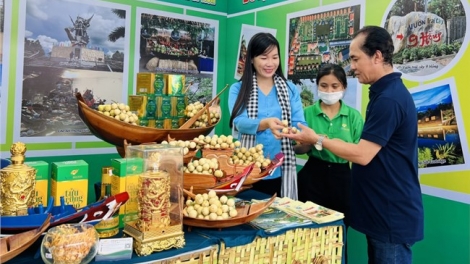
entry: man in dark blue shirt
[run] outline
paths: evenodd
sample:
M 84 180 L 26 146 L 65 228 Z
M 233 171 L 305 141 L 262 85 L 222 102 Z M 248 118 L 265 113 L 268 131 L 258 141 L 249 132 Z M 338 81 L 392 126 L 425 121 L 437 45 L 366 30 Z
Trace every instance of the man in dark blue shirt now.
M 392 57 L 394 48 L 391 36 L 385 29 L 375 26 L 366 26 L 355 33 L 350 48 L 351 68 L 361 84 L 369 84 L 369 100 L 362 136 L 358 144 L 347 143 L 336 139 L 327 139 L 305 126 L 299 125 L 301 132 L 297 134 L 282 134 L 303 144 L 316 144 L 329 150 L 336 155 L 352 162 L 352 177 L 350 226 L 366 235 L 368 247 L 369 264 L 405 264 L 412 263 L 412 255 L 411 246 L 416 242 L 423 239 L 424 219 L 421 191 L 418 177 L 417 138 L 417 114 L 413 99 L 401 79 L 401 73 L 393 72 Z

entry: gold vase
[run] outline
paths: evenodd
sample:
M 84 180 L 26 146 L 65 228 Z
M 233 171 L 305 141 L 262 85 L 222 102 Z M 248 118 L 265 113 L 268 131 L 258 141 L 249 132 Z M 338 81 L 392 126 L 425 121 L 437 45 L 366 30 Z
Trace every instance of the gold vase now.
M 8 166 L 0 170 L 1 193 L 0 202 L 0 211 L 1 215 L 13 216 L 20 215 L 27 215 L 27 211 L 28 207 L 34 207 L 36 200 L 35 181 L 36 173 L 36 169 L 24 164 L 26 148 L 25 144 L 21 142 L 17 142 L 12 145 L 10 149 L 11 155 L 11 165 Z

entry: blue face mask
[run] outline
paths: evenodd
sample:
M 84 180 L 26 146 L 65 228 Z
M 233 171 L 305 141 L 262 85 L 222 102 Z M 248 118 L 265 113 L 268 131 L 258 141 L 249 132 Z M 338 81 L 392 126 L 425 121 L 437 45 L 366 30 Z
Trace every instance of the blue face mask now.
M 322 102 L 328 105 L 332 105 L 336 103 L 341 99 L 343 98 L 344 92 L 344 91 L 329 93 L 318 91 L 318 94 L 319 100 L 320 98 Z

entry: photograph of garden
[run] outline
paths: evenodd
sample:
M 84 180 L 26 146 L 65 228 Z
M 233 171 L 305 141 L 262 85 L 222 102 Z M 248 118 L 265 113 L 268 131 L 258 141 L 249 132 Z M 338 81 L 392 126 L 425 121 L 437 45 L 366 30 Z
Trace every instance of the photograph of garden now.
M 455 59 L 465 39 L 466 23 L 466 15 L 464 6 L 460 0 L 397 0 L 386 17 L 384 26 L 392 36 L 395 48 L 395 53 L 393 59 L 393 63 L 396 68 L 413 80 L 417 77 L 432 78 L 434 73 L 444 74 L 443 69 Z
M 353 35 L 360 27 L 361 5 L 348 6 L 350 5 L 322 12 L 312 10 L 306 12 L 290 14 L 288 18 L 289 28 L 289 45 L 287 57 L 288 62 L 287 72 L 288 78 L 294 80 L 298 79 L 315 78 L 321 64 L 328 63 L 333 63 L 342 66 L 349 75 L 352 76 L 352 71 L 350 71 L 349 52 L 349 45 Z

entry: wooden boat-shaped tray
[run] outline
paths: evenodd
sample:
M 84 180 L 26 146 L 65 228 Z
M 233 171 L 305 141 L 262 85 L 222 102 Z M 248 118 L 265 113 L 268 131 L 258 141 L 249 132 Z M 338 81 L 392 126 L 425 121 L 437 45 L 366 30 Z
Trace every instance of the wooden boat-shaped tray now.
M 205 174 L 183 173 L 183 189 L 186 190 L 190 189 L 193 194 L 206 193 L 212 190 L 220 195 L 225 194 L 235 194 L 242 190 L 244 182 L 254 167 L 254 163 L 252 165 L 245 167 L 243 171 L 239 172 L 238 171 L 233 174 L 229 175 L 226 174 L 224 177 L 218 178 L 214 176 Z M 244 191 L 249 188 L 243 188 Z
M 46 231 L 50 224 L 51 220 L 51 216 L 50 213 L 44 221 L 41 226 L 35 229 L 20 233 L 11 236 L 5 237 L 0 238 L 0 263 L 6 262 L 19 255 L 33 244 L 42 234 L 42 233 Z
M 183 140 L 191 140 L 200 135 L 207 135 L 213 130 L 217 123 L 211 125 L 203 128 L 173 129 L 162 129 L 139 126 L 126 123 L 100 113 L 97 111 L 87 106 L 81 94 L 76 92 L 76 96 L 78 105 L 78 113 L 82 120 L 87 126 L 92 134 L 98 138 L 108 143 L 122 148 L 124 144 L 124 138 L 128 144 L 137 145 L 150 142 L 160 142 L 167 139 L 169 135 L 174 139 Z
M 251 185 L 265 178 L 270 175 L 276 168 L 282 165 L 284 158 L 284 154 L 278 152 L 272 160 L 270 165 L 262 170 L 258 167 L 255 166 L 252 170 L 248 175 L 248 176 L 243 183 L 244 186 Z M 225 154 L 221 154 L 211 153 L 204 156 L 206 158 L 215 158 L 219 161 L 219 165 L 221 170 L 228 174 L 230 173 L 241 172 L 249 166 L 234 165 L 229 163 L 230 157 Z
M 268 207 L 272 204 L 276 197 L 274 194 L 267 202 L 253 203 L 246 203 L 242 205 L 237 206 L 236 209 L 238 211 L 238 215 L 232 218 L 221 220 L 209 220 L 192 218 L 184 216 L 183 221 L 184 224 L 191 227 L 217 228 L 222 228 L 235 226 L 247 223 L 253 220 L 263 213 Z

